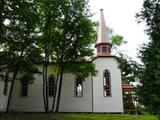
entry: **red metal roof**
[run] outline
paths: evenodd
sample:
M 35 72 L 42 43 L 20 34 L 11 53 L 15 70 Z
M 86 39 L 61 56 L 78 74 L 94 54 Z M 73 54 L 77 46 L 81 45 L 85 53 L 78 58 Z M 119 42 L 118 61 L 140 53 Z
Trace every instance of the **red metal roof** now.
M 123 84 L 122 87 L 124 92 L 134 91 L 133 90 L 134 86 L 129 84 Z

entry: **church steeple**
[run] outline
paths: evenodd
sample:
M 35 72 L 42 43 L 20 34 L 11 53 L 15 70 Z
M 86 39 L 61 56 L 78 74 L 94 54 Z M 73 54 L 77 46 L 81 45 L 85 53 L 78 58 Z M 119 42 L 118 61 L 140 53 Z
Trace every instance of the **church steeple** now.
M 109 37 L 108 32 L 106 27 L 103 13 L 103 9 L 100 9 L 100 18 L 99 22 L 98 31 L 97 41 L 95 46 L 97 49 L 97 56 L 110 56 L 111 54 L 111 49 L 112 45 L 109 39 Z

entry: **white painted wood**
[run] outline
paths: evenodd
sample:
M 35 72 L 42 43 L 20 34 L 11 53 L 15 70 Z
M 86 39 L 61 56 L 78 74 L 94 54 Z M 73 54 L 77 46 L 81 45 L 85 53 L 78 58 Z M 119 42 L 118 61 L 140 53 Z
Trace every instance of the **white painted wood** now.
M 13 111 L 30 112 L 44 112 L 43 102 L 42 91 L 42 75 L 35 75 L 36 79 L 33 84 L 30 84 L 28 88 L 28 96 L 26 97 L 21 97 L 20 94 L 20 81 L 18 80 L 15 81 L 15 84 L 12 97 L 11 108 L 10 110 Z
M 8 91 L 7 95 L 5 95 L 3 94 L 4 90 L 4 81 L 0 80 L 0 111 L 5 112 L 6 110 L 7 103 L 8 97 L 10 86 L 10 81 L 8 84 Z
M 75 97 L 74 89 L 75 83 L 75 75 L 71 74 L 65 74 L 64 77 L 62 87 L 62 92 L 60 104 L 60 108 L 59 111 L 62 112 L 92 112 L 92 96 L 91 91 L 92 93 L 91 88 L 91 77 L 86 78 L 84 82 L 83 80 L 83 97 Z
M 98 58 L 93 61 L 94 62 L 92 63 L 96 65 L 96 69 L 99 71 L 97 75 L 98 76 L 92 77 L 87 77 L 83 83 L 83 97 L 75 97 L 74 91 L 75 83 L 75 75 L 71 74 L 64 74 L 64 78 L 62 84 L 62 91 L 59 111 L 62 112 L 123 112 L 122 90 L 121 75 L 120 70 L 118 66 L 116 58 L 112 57 L 108 57 L 104 58 Z M 26 97 L 21 97 L 20 94 L 20 81 L 18 80 L 15 81 L 15 86 L 14 86 L 12 98 L 10 110 L 12 111 L 27 112 L 44 112 L 43 100 L 42 93 L 42 75 L 35 75 L 36 80 L 35 80 L 33 84 L 29 85 L 28 92 L 28 96 Z M 103 94 L 103 72 L 106 68 L 107 69 L 111 72 L 111 88 L 112 96 L 110 97 L 104 97 Z M 7 97 L 3 95 L 3 92 L 4 84 L 1 80 L 0 89 L 0 98 L 1 98 L 0 102 L 1 108 L 0 106 L 0 111 L 4 111 L 7 103 L 6 104 Z M 51 111 L 52 103 L 52 97 L 50 97 L 50 109 Z M 93 77 L 93 86 L 92 85 L 92 79 Z M 92 99 L 92 94 L 93 92 L 93 97 Z M 92 86 L 93 90 L 92 92 Z
M 100 72 L 98 72 L 97 76 L 93 77 L 93 96 L 94 112 L 123 112 L 123 108 L 122 91 L 121 75 L 120 68 L 119 70 L 116 58 L 112 57 L 106 57 L 104 58 L 98 58 L 93 61 L 93 62 L 96 66 L 96 69 Z M 106 68 L 107 69 L 110 71 L 111 75 L 111 97 L 104 97 L 103 92 L 103 72 Z

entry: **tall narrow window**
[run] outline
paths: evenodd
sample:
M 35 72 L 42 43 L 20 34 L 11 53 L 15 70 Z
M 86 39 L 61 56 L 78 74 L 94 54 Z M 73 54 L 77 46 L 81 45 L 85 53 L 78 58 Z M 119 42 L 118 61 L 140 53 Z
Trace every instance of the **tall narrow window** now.
M 105 70 L 103 74 L 103 79 L 104 85 L 103 83 L 104 87 L 104 97 L 109 96 L 111 96 L 111 89 L 110 76 L 110 72 L 107 70 Z
M 54 88 L 55 78 L 52 74 L 50 77 L 49 75 L 49 82 L 48 80 L 49 84 L 49 96 L 53 96 L 54 94 Z
M 21 80 L 20 83 L 21 87 L 20 85 L 20 96 L 22 97 L 26 97 L 28 94 L 28 81 L 26 80 Z
M 5 80 L 4 85 L 4 89 L 3 94 L 7 96 L 8 90 L 8 82 L 9 81 Z
M 4 87 L 3 94 L 7 96 L 8 90 L 8 84 L 9 76 L 9 72 L 6 72 L 4 83 Z
M 78 97 L 82 97 L 83 95 L 83 81 L 84 79 L 82 77 L 78 76 L 76 76 L 75 81 L 75 96 Z
M 108 52 L 111 52 L 111 48 L 109 46 L 108 48 Z

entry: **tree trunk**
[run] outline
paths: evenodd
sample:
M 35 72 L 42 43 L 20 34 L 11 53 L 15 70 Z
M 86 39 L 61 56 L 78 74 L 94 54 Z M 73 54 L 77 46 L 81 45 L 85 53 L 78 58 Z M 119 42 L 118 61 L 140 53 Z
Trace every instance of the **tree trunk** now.
M 55 88 L 54 89 L 54 93 L 52 105 L 52 112 L 54 112 L 55 106 L 56 97 L 57 93 L 57 87 L 60 73 L 60 70 L 58 70 L 58 73 L 56 77 L 56 81 L 54 86 Z
M 45 90 L 46 85 L 44 84 L 46 84 L 45 79 L 45 73 L 44 75 L 45 71 L 45 63 L 43 66 L 43 97 L 44 105 L 45 113 L 47 111 L 46 104 L 46 97 L 45 93 L 47 92 L 45 92 L 46 88 Z
M 59 107 L 61 96 L 62 83 L 63 77 L 63 70 L 65 69 L 61 68 L 60 77 L 59 86 L 58 91 L 57 104 L 55 112 L 58 112 L 59 108 Z
M 60 61 L 60 78 L 58 91 L 57 102 L 57 104 L 55 112 L 58 112 L 59 108 L 60 101 L 61 97 L 61 91 L 62 87 L 63 73 L 64 69 L 63 62 L 63 53 L 64 55 L 63 50 L 65 49 L 62 48 L 61 56 Z
M 13 92 L 14 82 L 16 77 L 18 73 L 18 70 L 16 70 L 13 76 L 11 83 L 11 88 L 10 88 L 8 100 L 6 109 L 6 113 L 10 112 L 9 111 L 10 104 L 11 100 L 12 92 Z
M 47 111 L 46 112 L 50 111 L 49 110 L 49 106 L 48 97 L 48 56 L 47 59 L 45 72 L 45 76 L 46 88 L 46 105 Z
M 9 112 L 10 103 L 12 98 L 12 94 L 14 85 L 14 82 L 18 73 L 20 64 L 20 60 L 21 60 L 23 56 L 23 51 L 24 51 L 23 49 L 20 55 L 19 60 L 18 59 L 17 63 L 15 67 L 15 71 L 13 73 L 13 77 L 11 81 L 11 87 L 9 93 L 9 95 L 7 103 L 6 112 Z
M 48 100 L 48 67 L 49 59 L 48 52 L 46 46 L 48 45 L 45 45 L 45 59 L 43 69 L 43 96 L 44 104 L 45 112 L 48 112 L 49 105 Z

